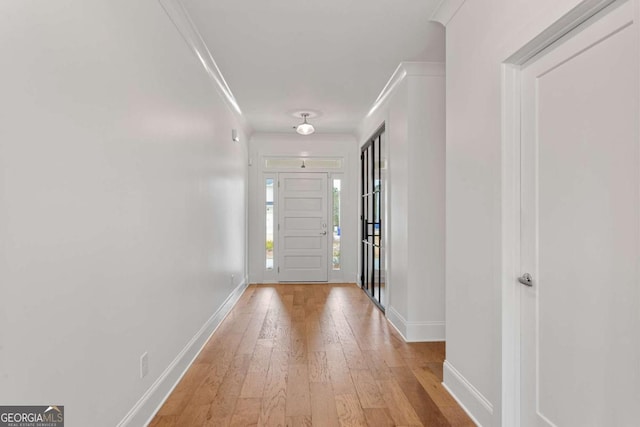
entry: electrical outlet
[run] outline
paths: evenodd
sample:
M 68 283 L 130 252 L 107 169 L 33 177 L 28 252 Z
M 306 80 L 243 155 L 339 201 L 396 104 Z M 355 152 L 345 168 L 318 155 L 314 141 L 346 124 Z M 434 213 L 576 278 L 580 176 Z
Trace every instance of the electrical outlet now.
M 140 360 L 140 378 L 142 379 L 147 376 L 149 368 L 148 365 L 148 353 L 146 352 L 141 355 Z

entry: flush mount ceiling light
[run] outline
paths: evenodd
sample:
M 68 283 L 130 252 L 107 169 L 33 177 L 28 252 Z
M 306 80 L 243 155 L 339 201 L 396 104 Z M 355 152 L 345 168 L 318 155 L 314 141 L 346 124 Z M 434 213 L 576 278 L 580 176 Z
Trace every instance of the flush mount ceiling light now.
M 300 113 L 300 115 L 303 119 L 303 123 L 293 127 L 295 128 L 298 134 L 306 136 L 306 135 L 310 135 L 315 132 L 315 129 L 313 125 L 307 122 L 307 119 L 310 115 L 310 113 Z

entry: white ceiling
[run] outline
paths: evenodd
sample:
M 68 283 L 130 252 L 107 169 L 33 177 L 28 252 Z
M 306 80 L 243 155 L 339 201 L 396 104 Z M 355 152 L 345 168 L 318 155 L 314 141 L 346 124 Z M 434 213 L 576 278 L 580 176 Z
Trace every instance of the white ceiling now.
M 292 126 L 298 122 L 291 114 L 296 111 L 307 110 L 320 111 L 320 116 L 311 120 L 319 133 L 354 132 L 361 121 L 400 62 L 405 61 L 444 61 L 445 46 L 443 26 L 429 20 L 440 0 L 221 0 L 183 0 L 184 5 L 203 38 L 250 125 L 256 132 L 293 132 Z

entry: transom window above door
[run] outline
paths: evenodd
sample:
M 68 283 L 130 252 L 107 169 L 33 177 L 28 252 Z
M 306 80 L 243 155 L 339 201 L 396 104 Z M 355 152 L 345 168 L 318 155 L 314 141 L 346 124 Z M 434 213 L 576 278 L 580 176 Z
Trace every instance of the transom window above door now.
M 273 169 L 341 169 L 343 166 L 343 158 L 305 157 L 281 157 L 277 158 L 273 157 L 264 158 L 264 170 Z

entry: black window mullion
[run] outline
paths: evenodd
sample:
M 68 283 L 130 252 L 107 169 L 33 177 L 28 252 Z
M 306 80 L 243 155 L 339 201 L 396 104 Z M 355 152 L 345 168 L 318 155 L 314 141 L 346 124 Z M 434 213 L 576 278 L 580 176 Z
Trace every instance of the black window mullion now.
M 383 278 L 382 274 L 381 253 L 382 229 L 382 201 L 381 197 L 382 187 L 381 155 L 383 126 L 363 147 L 361 153 L 361 231 L 362 235 L 361 242 L 361 285 L 375 303 L 384 311 L 382 304 L 382 284 Z

